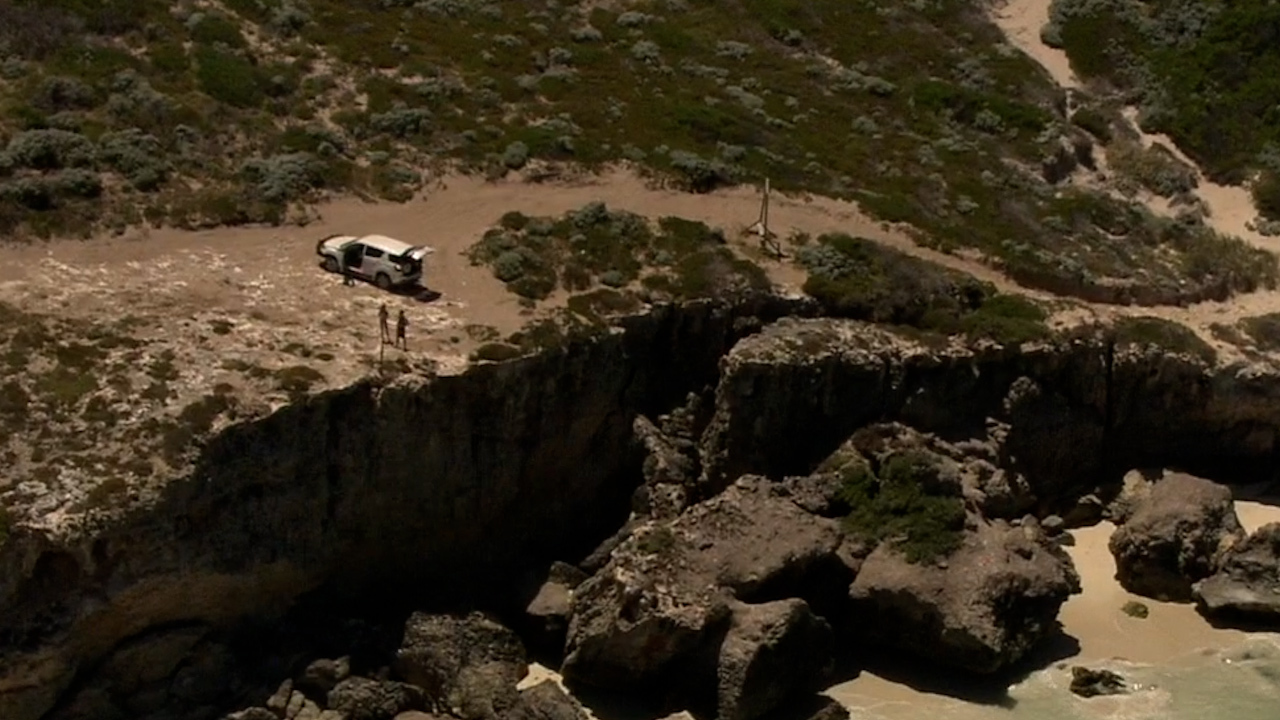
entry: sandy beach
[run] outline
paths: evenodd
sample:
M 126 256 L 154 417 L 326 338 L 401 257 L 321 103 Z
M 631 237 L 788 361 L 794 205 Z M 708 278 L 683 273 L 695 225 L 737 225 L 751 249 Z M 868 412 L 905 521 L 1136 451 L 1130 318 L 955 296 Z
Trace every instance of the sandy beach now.
M 1252 635 L 1238 630 L 1214 628 L 1189 604 L 1159 602 L 1127 593 L 1115 579 L 1115 564 L 1107 544 L 1115 525 L 1105 522 L 1094 526 L 1071 531 L 1076 543 L 1067 549 L 1081 577 L 1082 593 L 1071 597 L 1058 614 L 1065 633 L 1079 643 L 1079 652 L 1062 661 L 1075 664 L 1122 662 L 1170 666 L 1198 660 L 1207 652 L 1238 646 Z M 832 688 L 826 693 L 852 710 L 856 719 L 860 710 L 888 720 L 919 718 L 939 711 L 949 718 L 995 718 L 1006 712 L 997 706 L 977 706 L 944 696 L 927 693 L 865 671 L 855 679 Z M 1241 500 L 1236 502 L 1236 512 L 1246 531 L 1252 532 L 1265 523 L 1280 522 L 1280 505 Z M 1127 616 L 1120 608 L 1131 599 L 1149 607 L 1149 616 L 1145 620 Z
M 1076 542 L 1067 549 L 1081 577 L 1082 593 L 1071 597 L 1058 614 L 1065 633 L 1079 643 L 1079 651 L 1055 664 L 1139 664 L 1171 667 L 1203 659 L 1206 653 L 1235 647 L 1252 637 L 1272 635 L 1214 628 L 1191 605 L 1155 601 L 1126 592 L 1115 579 L 1115 565 L 1107 544 L 1115 526 L 1107 521 L 1094 526 L 1070 531 Z M 925 691 L 865 670 L 858 677 L 828 689 L 825 694 L 848 707 L 854 719 L 871 718 L 878 720 L 915 720 L 926 717 L 966 720 L 1011 717 L 1008 709 L 997 704 L 983 705 Z M 1247 533 L 1269 522 L 1280 522 L 1280 505 L 1238 499 L 1235 510 Z M 1099 717 L 1126 717 L 1134 700 L 1095 699 L 1091 710 L 1100 711 Z M 520 687 L 527 687 L 549 679 L 564 686 L 556 671 L 535 663 Z M 591 720 L 618 720 L 630 714 L 613 709 L 587 707 Z M 1132 618 L 1121 611 L 1124 604 L 1132 599 L 1149 607 L 1147 619 Z M 1169 694 L 1157 690 L 1146 699 L 1153 706 L 1169 702 Z M 688 713 L 680 713 L 671 719 L 688 720 Z

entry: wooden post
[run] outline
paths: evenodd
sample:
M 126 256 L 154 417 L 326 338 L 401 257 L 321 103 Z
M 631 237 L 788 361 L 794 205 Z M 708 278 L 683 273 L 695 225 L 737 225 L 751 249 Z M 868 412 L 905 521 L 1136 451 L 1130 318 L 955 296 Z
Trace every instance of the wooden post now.
M 770 179 L 766 177 L 765 182 L 760 221 L 761 225 L 764 230 L 765 234 L 768 234 L 768 217 L 770 194 Z
M 781 247 L 776 241 L 768 225 L 769 205 L 771 190 L 770 179 L 766 176 L 760 213 L 757 223 L 750 229 L 759 235 L 762 250 L 779 260 L 785 256 Z

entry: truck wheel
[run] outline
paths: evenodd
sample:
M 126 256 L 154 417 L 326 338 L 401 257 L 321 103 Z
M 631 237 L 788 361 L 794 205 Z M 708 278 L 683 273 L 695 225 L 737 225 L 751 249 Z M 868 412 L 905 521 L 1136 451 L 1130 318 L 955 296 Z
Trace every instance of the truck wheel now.
M 384 290 L 389 290 L 392 285 L 390 277 L 385 273 L 380 272 L 375 277 L 375 283 L 378 288 Z
M 337 260 L 331 256 L 326 256 L 323 261 L 323 267 L 327 272 L 336 273 L 339 271 L 339 265 Z

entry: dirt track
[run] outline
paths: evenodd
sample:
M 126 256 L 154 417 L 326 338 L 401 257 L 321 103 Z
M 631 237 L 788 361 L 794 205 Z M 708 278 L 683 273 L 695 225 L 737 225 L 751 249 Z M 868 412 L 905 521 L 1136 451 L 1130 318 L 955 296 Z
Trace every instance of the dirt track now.
M 7 262 L 0 269 L 0 299 L 31 309 L 83 317 L 146 316 L 161 319 L 163 333 L 199 336 L 201 343 L 268 354 L 283 344 L 308 343 L 340 357 L 369 359 L 377 350 L 376 308 L 383 300 L 409 314 L 413 355 L 437 360 L 445 372 L 463 367 L 466 352 L 474 345 L 467 326 L 490 326 L 503 335 L 520 327 L 530 316 L 486 269 L 472 267 L 462 253 L 506 212 L 515 209 L 530 215 L 557 215 L 593 201 L 648 216 L 678 215 L 720 227 L 769 271 L 781 288 L 796 291 L 804 276 L 793 266 L 761 258 L 743 230 L 757 219 L 760 197 L 758 188 L 740 187 L 697 196 L 654 187 L 621 168 L 598 176 L 534 183 L 513 179 L 494 183 L 463 176 L 448 176 L 407 204 L 367 203 L 348 198 L 322 206 L 320 220 L 306 227 L 231 228 L 194 232 L 164 229 L 90 241 L 63 241 L 5 250 Z M 435 247 L 424 282 L 442 295 L 430 304 L 386 294 L 364 285 L 351 289 L 318 268 L 313 244 L 318 237 L 337 232 L 388 234 Z M 855 204 L 820 197 L 792 198 L 773 195 L 769 225 L 776 234 L 840 232 L 864 236 L 905 253 L 974 275 L 1004 290 L 1052 300 L 1052 295 L 1018 285 L 976 257 L 943 254 L 917 246 L 905 228 L 891 227 L 868 218 Z M 1055 319 L 1061 324 L 1120 315 L 1155 315 L 1186 324 L 1228 353 L 1234 352 L 1214 339 L 1208 326 L 1280 310 L 1280 290 L 1185 307 L 1134 308 L 1078 303 Z M 1049 0 L 1014 0 L 993 11 L 993 18 L 1014 44 L 1041 63 L 1064 88 L 1079 85 L 1063 53 L 1040 43 L 1039 30 L 1048 17 Z M 1280 250 L 1280 240 L 1264 238 L 1244 228 L 1253 211 L 1245 189 L 1213 185 L 1201 178 L 1201 194 L 1211 208 L 1211 225 L 1274 253 Z M 222 338 L 211 338 L 205 329 L 209 322 L 231 321 L 236 329 Z M 1168 142 L 1167 138 L 1144 136 L 1144 142 Z
M 409 314 L 413 354 L 437 359 L 445 372 L 462 366 L 464 352 L 474 345 L 464 328 L 470 325 L 490 326 L 504 335 L 519 328 L 530 315 L 487 269 L 472 267 L 463 252 L 507 211 L 518 210 L 530 215 L 558 215 L 594 201 L 655 218 L 674 214 L 724 228 L 746 254 L 754 254 L 783 289 L 796 291 L 804 276 L 792 265 L 761 258 L 752 239 L 742 233 L 758 216 L 760 196 L 756 188 L 742 187 L 700 196 L 656 188 L 627 171 L 617 170 L 599 176 L 534 184 L 511 180 L 493 183 L 462 176 L 447 177 L 418 199 L 405 204 L 372 204 L 346 198 L 321 207 L 321 219 L 305 227 L 229 228 L 198 232 L 164 229 L 84 242 L 67 240 L 5 249 L 7 262 L 0 269 L 0 299 L 28 309 L 71 317 L 100 318 L 147 317 L 163 321 L 158 331 L 244 351 L 247 346 L 268 355 L 274 347 L 300 342 L 337 355 L 372 355 L 377 349 L 376 308 L 382 301 Z M 429 258 L 425 283 L 441 296 L 429 304 L 384 293 L 364 284 L 350 289 L 318 267 L 315 239 L 337 232 L 377 232 L 431 245 L 437 252 Z M 779 234 L 841 231 L 869 237 L 904 252 L 973 274 L 1011 291 L 1020 289 L 986 265 L 918 247 L 905 232 L 868 219 L 855 205 L 825 198 L 799 199 L 773 196 L 769 225 Z M 209 323 L 234 323 L 233 332 L 213 337 L 207 330 Z

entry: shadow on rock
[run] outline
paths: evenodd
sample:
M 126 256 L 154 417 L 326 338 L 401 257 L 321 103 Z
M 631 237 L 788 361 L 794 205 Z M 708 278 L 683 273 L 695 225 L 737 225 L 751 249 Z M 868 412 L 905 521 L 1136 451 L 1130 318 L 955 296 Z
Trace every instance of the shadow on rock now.
M 925 662 L 908 653 L 886 650 L 869 650 L 850 659 L 850 664 L 888 681 L 905 685 L 919 692 L 950 697 L 972 703 L 1011 709 L 1017 705 L 1017 700 L 1007 692 L 1010 687 L 1027 679 L 1031 674 L 1048 668 L 1079 653 L 1080 645 L 1077 639 L 1059 630 L 1040 642 L 1032 652 L 1018 662 L 1004 670 L 993 674 L 979 674 Z M 852 672 L 847 679 L 857 678 L 859 672 Z

